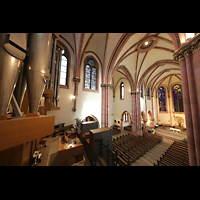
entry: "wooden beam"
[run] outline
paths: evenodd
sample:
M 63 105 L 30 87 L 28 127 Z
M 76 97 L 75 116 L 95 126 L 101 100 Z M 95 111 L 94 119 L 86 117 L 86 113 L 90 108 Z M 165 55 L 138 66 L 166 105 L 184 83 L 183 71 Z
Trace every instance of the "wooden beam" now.
M 54 95 L 54 90 L 46 89 L 46 87 L 43 93 L 43 97 L 44 96 L 48 95 L 53 97 Z
M 0 121 L 0 151 L 17 146 L 18 145 L 35 140 L 36 139 L 41 138 L 54 133 L 54 126 L 55 116 L 47 116 L 41 115 L 37 117 L 33 117 L 19 118 L 3 121 Z

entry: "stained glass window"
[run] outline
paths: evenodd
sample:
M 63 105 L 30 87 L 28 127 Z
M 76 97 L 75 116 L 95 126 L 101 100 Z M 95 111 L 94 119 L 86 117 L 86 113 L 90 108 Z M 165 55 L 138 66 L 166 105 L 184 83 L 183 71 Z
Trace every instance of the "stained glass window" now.
M 86 64 L 85 69 L 85 87 L 86 89 L 97 90 L 97 68 L 95 66 L 95 61 L 92 59 L 88 59 L 88 64 Z
M 141 96 L 143 99 L 143 85 L 141 85 Z
M 61 64 L 60 79 L 60 85 L 67 85 L 67 75 L 68 61 L 66 56 L 64 55 L 65 51 L 66 50 L 62 50 Z
M 159 103 L 159 111 L 166 111 L 166 96 L 165 98 L 166 93 L 164 87 L 159 87 L 158 93 Z
M 177 84 L 173 86 L 172 91 L 173 95 L 174 109 L 175 112 L 184 112 L 183 105 L 182 93 L 182 89 L 181 85 Z
M 88 65 L 86 65 L 85 68 L 85 87 L 86 89 L 90 89 L 90 83 L 91 71 L 91 67 Z
M 91 84 L 91 88 L 92 90 L 96 90 L 97 76 L 97 71 L 96 67 L 92 67 L 92 73 Z
M 147 96 L 150 96 L 149 87 L 147 90 Z
M 124 84 L 125 83 L 121 82 L 120 87 L 120 99 L 124 99 Z
M 92 67 L 96 64 L 95 63 L 93 59 L 89 59 L 88 62 L 91 67 Z

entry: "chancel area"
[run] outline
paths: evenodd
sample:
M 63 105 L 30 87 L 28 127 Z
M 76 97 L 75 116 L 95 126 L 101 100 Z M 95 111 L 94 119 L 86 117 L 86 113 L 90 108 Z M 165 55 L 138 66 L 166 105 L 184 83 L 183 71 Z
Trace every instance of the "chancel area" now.
M 0 33 L 0 166 L 150 166 L 200 166 L 200 136 L 199 132 L 200 128 L 200 37 L 199 33 Z

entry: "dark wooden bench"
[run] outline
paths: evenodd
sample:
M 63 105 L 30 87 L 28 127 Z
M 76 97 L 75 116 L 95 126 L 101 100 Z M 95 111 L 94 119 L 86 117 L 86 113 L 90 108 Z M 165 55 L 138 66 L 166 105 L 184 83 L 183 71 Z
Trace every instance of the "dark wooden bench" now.
M 116 147 L 120 149 L 122 151 L 123 151 L 124 154 L 128 156 L 128 158 L 131 158 L 132 162 L 136 162 L 135 161 L 137 157 L 128 149 L 122 144 L 121 144 L 116 141 L 114 141 L 113 143 L 114 147 L 116 144 Z
M 188 145 L 182 142 L 174 141 L 167 150 L 160 158 L 155 165 L 156 166 L 163 166 L 163 164 L 167 166 L 189 166 Z
M 113 140 L 112 145 L 113 143 L 113 149 L 114 151 L 118 150 L 118 152 L 121 158 L 125 160 L 123 161 L 130 164 L 130 160 L 132 162 L 134 162 L 138 159 L 145 153 L 150 149 L 163 140 L 161 136 L 157 136 L 150 134 L 144 134 L 143 137 L 137 137 L 131 134 L 125 134 L 127 135 L 120 136 Z M 167 162 L 170 163 L 170 161 Z

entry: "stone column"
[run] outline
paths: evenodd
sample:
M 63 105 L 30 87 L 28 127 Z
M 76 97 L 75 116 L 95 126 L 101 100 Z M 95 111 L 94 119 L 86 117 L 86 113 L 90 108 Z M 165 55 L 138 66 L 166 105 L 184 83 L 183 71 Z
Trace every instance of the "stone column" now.
M 76 112 L 76 104 L 78 93 L 78 83 L 80 83 L 80 78 L 79 77 L 75 77 L 74 79 L 73 77 L 73 81 L 75 85 L 74 88 L 74 95 L 75 97 L 74 102 L 74 106 L 72 110 L 75 112 Z
M 183 61 L 180 61 L 181 80 L 182 83 L 183 95 L 184 111 L 185 115 L 187 130 L 188 147 L 189 151 L 189 155 L 190 165 L 192 166 L 196 166 L 196 160 L 195 145 L 194 140 L 193 127 L 192 120 L 190 98 L 189 90 L 188 85 L 188 80 L 187 76 L 186 65 L 185 60 L 181 60 Z
M 132 134 L 133 134 L 137 136 L 141 136 L 142 134 L 141 116 L 140 99 L 140 91 L 133 91 L 131 92 L 132 98 Z
M 154 111 L 153 100 L 154 96 L 151 96 L 152 110 L 152 117 L 151 121 L 152 119 L 151 124 L 153 128 L 155 126 L 154 122 L 155 120 L 154 115 Z
M 133 90 L 133 92 L 131 92 L 132 104 L 132 132 L 130 132 L 134 135 L 136 135 L 136 105 L 135 107 L 136 103 L 136 94 Z
M 196 154 L 197 165 L 200 166 L 200 149 L 199 132 L 200 130 L 198 106 L 197 95 L 195 80 L 194 75 L 193 67 L 192 65 L 190 56 L 187 56 L 185 60 L 186 60 L 186 66 L 188 82 L 189 89 L 190 103 L 193 128 L 193 132 L 195 140 L 194 139 Z
M 137 115 L 137 119 L 136 117 L 137 121 L 136 127 L 137 131 L 137 136 L 142 136 L 142 130 L 141 117 L 141 113 L 140 98 L 140 91 L 136 93 L 136 103 L 135 107 L 136 105 Z
M 199 60 L 200 54 L 200 34 L 197 34 L 194 38 L 189 41 L 181 46 L 174 54 L 174 59 L 180 61 L 181 78 L 183 91 L 183 99 L 185 116 L 186 120 L 187 132 L 188 144 L 189 154 L 190 166 L 200 166 L 200 136 L 199 131 L 200 125 L 199 121 L 200 117 L 200 90 L 199 81 L 200 71 L 199 73 L 200 64 Z
M 110 122 L 110 89 L 112 88 L 112 84 L 101 84 L 102 92 L 102 105 L 101 120 L 101 127 L 107 127 L 111 125 Z
M 197 103 L 196 110 L 197 108 L 196 112 L 198 112 L 198 116 L 199 118 L 197 120 L 196 118 L 196 123 L 199 125 L 197 126 L 200 127 L 200 50 L 199 51 L 200 45 L 200 41 L 198 41 L 197 45 L 196 43 L 196 48 L 199 50 L 194 52 L 196 53 L 192 54 L 192 58 L 191 60 L 193 65 L 194 75 L 196 90 L 196 97 Z M 197 165 L 200 166 L 200 132 L 200 128 L 198 128 L 198 131 L 196 132 L 195 139 L 195 146 L 197 154 Z M 198 123 L 197 121 L 198 120 Z

